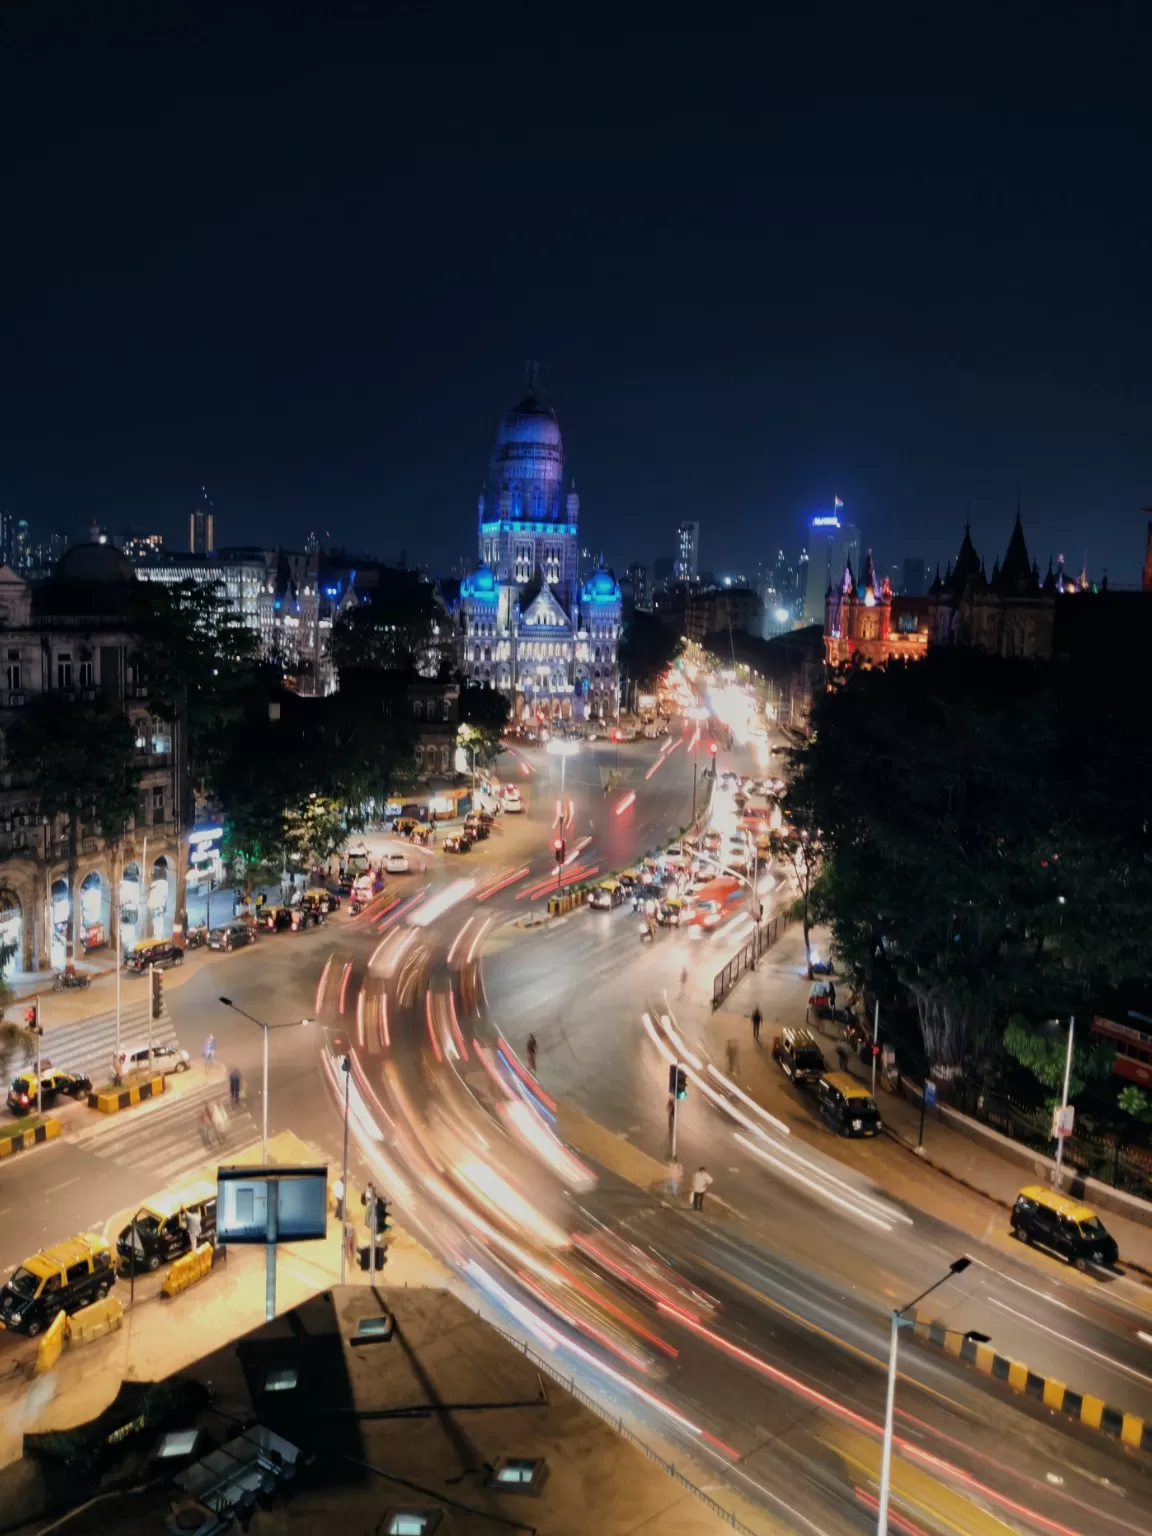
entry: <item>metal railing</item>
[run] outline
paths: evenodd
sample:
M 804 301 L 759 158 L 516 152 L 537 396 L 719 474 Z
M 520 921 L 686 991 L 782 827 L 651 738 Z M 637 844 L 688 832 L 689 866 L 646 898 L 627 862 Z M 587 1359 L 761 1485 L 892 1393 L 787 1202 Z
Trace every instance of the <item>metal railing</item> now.
M 713 1009 L 718 1008 L 740 977 L 749 969 L 754 969 L 757 958 L 776 943 L 786 924 L 786 920 L 777 914 L 754 929 L 751 937 L 722 969 L 714 976 L 712 1004 Z
M 690 1480 L 670 1462 L 627 1427 L 622 1417 L 615 1415 L 577 1385 L 573 1376 L 566 1376 L 555 1366 L 513 1335 L 496 1327 L 497 1332 L 563 1388 L 607 1423 L 619 1434 L 642 1452 L 668 1475 L 709 1508 L 714 1515 L 743 1536 L 760 1536 L 754 1530 L 741 1522 L 738 1518 Z

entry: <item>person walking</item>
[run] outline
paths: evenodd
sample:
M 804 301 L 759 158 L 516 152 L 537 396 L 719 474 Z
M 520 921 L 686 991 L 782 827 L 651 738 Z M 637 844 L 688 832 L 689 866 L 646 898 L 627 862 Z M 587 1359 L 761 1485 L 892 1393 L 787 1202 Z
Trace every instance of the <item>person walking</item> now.
M 342 1220 L 344 1213 L 344 1184 L 342 1179 L 338 1178 L 332 1183 L 332 1191 L 334 1206 L 334 1214 L 338 1220 Z
M 692 1194 L 692 1209 L 702 1212 L 705 1194 L 713 1181 L 712 1176 L 708 1174 L 704 1165 L 700 1166 L 692 1178 L 691 1188 Z
M 673 1157 L 668 1160 L 666 1168 L 665 1188 L 668 1194 L 675 1200 L 678 1196 L 683 1173 L 682 1165 L 677 1158 Z
M 685 965 L 680 972 L 680 981 L 678 998 L 683 999 L 686 994 L 688 979 L 688 971 Z
M 240 1104 L 241 1076 L 240 1072 L 237 1067 L 233 1067 L 230 1072 L 229 1078 L 230 1094 L 231 1102 L 235 1105 Z
M 211 1146 L 213 1135 L 213 1126 L 212 1117 L 208 1105 L 203 1105 L 199 1117 L 200 1133 L 203 1144 L 206 1149 Z
M 739 1076 L 739 1048 L 736 1039 L 729 1039 L 726 1046 L 727 1067 L 730 1076 L 735 1077 Z
M 210 1033 L 203 1044 L 202 1051 L 202 1055 L 204 1060 L 206 1075 L 210 1070 L 214 1060 L 216 1045 L 214 1034 Z
M 762 1020 L 761 1011 L 757 1003 L 754 1007 L 751 1016 L 751 1021 L 754 1044 L 759 1045 Z
M 201 1227 L 201 1218 L 198 1212 L 192 1208 L 185 1212 L 185 1225 L 189 1238 L 189 1250 L 194 1251 L 200 1245 Z
M 836 1010 L 836 989 L 834 981 L 829 980 L 827 995 L 829 1006 L 833 1020 L 835 1020 Z
M 216 1102 L 211 1107 L 211 1120 L 217 1142 L 222 1145 L 226 1140 L 228 1132 L 228 1117 L 222 1103 Z
M 537 1041 L 534 1033 L 529 1035 L 526 1044 L 526 1054 L 529 1068 L 533 1075 L 536 1076 L 537 1066 Z

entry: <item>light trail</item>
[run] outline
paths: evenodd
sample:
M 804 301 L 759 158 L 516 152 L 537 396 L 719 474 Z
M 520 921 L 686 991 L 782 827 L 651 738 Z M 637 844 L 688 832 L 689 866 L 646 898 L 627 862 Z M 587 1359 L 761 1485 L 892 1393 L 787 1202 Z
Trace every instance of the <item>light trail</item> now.
M 635 802 L 636 798 L 635 792 L 628 792 L 615 808 L 615 813 L 618 817 Z
M 483 889 L 477 894 L 475 899 L 479 903 L 487 900 L 494 895 L 528 875 L 530 866 L 523 866 L 504 878 L 499 880 Z

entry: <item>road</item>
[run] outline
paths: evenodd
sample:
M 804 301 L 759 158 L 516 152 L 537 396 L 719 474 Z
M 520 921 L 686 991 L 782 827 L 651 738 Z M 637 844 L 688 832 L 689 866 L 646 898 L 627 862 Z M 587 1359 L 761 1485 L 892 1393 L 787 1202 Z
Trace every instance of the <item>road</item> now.
M 864 1531 L 869 1525 L 889 1309 L 923 1290 L 962 1251 L 979 1261 L 939 1293 L 939 1317 L 991 1335 L 999 1349 L 1152 1420 L 1152 1367 L 1145 1373 L 1140 1310 L 1117 1294 L 1094 1294 L 1027 1254 L 1016 1260 L 888 1197 L 798 1137 L 783 1137 L 704 1070 L 703 998 L 737 937 L 668 932 L 643 947 L 631 913 L 580 911 L 540 929 L 516 926 L 542 906 L 557 871 L 551 848 L 559 811 L 568 812 L 565 878 L 616 868 L 661 845 L 686 821 L 708 742 L 689 724 L 666 742 L 587 746 L 565 765 L 538 750 L 513 752 L 501 764 L 525 789 L 526 815 L 500 818 L 494 836 L 463 858 L 436 852 L 423 875 L 394 882 L 400 905 L 379 904 L 355 921 L 342 912 L 319 932 L 270 936 L 251 951 L 193 960 L 167 994 L 174 1031 L 196 1062 L 166 1101 L 96 1125 L 83 1109 L 76 1132 L 0 1169 L 0 1269 L 47 1242 L 102 1221 L 204 1163 L 197 1118 L 207 1097 L 224 1092 L 224 1066 L 238 1065 L 249 1085 L 230 1144 L 258 1137 L 260 1031 L 217 1003 L 221 994 L 275 1024 L 312 1016 L 315 1024 L 273 1032 L 269 1129 L 292 1129 L 339 1161 L 338 1051 L 353 1050 L 354 1132 L 361 1162 L 396 1199 L 402 1220 L 453 1265 L 493 1310 L 653 1433 L 683 1445 L 791 1530 Z M 896 1483 L 902 1530 L 1146 1530 L 1152 1499 L 1143 1465 L 912 1343 L 902 1351 Z M 681 1126 L 682 1146 L 716 1173 L 715 1201 L 699 1216 L 584 1158 L 590 1177 L 551 1136 L 551 1099 L 573 1102 L 638 1155 L 665 1156 L 668 1029 L 677 1031 L 719 1102 L 693 1083 Z M 537 1036 L 545 1098 L 536 1095 L 517 1057 L 530 1030 Z M 198 1047 L 210 1030 L 217 1036 L 216 1073 L 205 1076 Z M 721 767 L 749 756 L 722 752 Z

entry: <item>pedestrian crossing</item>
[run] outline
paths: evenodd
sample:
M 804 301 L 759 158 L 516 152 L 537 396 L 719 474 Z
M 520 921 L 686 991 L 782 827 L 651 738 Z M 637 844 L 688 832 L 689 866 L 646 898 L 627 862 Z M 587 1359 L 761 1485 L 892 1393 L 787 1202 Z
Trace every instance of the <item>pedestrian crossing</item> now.
M 102 1085 L 111 1078 L 112 1060 L 117 1041 L 116 1012 L 112 1010 L 86 1019 L 46 1027 L 41 1042 L 42 1059 L 61 1069 L 90 1076 L 94 1085 Z M 119 1037 L 122 1052 L 147 1046 L 149 1038 L 148 1001 L 145 997 L 122 1005 Z M 153 1044 L 175 1042 L 175 1033 L 171 1017 L 165 1008 L 160 1019 L 151 1022 L 151 1037 Z
M 219 1073 L 188 1088 L 181 1088 L 126 1112 L 101 1119 L 68 1138 L 69 1144 L 105 1162 L 122 1167 L 147 1167 L 160 1186 L 221 1160 L 260 1137 L 260 1129 L 246 1101 L 231 1103 L 227 1078 Z M 221 1104 L 227 1116 L 227 1128 L 222 1142 L 214 1133 L 206 1145 L 201 1120 L 204 1110 Z

